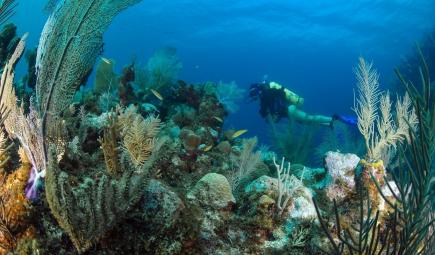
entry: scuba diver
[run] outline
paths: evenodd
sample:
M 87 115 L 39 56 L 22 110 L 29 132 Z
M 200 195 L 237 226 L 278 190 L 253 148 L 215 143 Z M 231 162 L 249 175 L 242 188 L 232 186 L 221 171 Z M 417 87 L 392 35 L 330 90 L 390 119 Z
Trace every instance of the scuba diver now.
M 260 102 L 260 115 L 264 118 L 271 116 L 273 121 L 277 122 L 282 118 L 292 118 L 301 123 L 314 124 L 318 124 L 333 127 L 333 122 L 337 120 L 349 125 L 354 126 L 357 124 L 356 118 L 349 116 L 344 116 L 335 114 L 331 117 L 322 115 L 311 115 L 297 108 L 304 104 L 304 99 L 295 93 L 284 87 L 276 82 L 262 81 L 264 82 L 252 84 L 250 87 L 249 95 L 254 101 L 259 100 Z

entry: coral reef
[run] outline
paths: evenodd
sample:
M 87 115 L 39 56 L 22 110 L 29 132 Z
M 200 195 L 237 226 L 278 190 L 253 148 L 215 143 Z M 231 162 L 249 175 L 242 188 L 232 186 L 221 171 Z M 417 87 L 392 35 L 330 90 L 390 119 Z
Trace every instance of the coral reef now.
M 24 192 L 29 176 L 31 169 L 31 165 L 27 162 L 25 158 L 21 158 L 21 166 L 8 174 L 6 167 L 11 165 L 7 164 L 10 159 L 8 150 L 12 149 L 8 144 L 2 130 L 0 137 L 0 157 L 1 161 L 0 174 L 0 254 L 7 254 L 7 252 L 17 246 L 17 240 L 28 237 L 31 238 L 35 233 L 35 229 L 31 226 L 32 210 L 31 202 L 27 199 Z
M 378 130 L 384 130 L 385 133 L 365 142 L 370 146 L 368 160 L 361 160 L 362 169 L 361 173 L 356 175 L 356 197 L 347 204 L 342 203 L 340 207 L 334 199 L 333 207 L 329 208 L 335 216 L 335 225 L 332 229 L 326 218 L 328 214 L 320 211 L 318 203 L 314 200 L 320 224 L 328 240 L 327 244 L 321 246 L 326 254 L 347 254 L 357 251 L 364 254 L 433 254 L 434 240 L 431 233 L 434 226 L 434 212 L 431 198 L 434 194 L 432 187 L 434 146 L 433 132 L 434 126 L 434 101 L 431 95 L 431 90 L 428 67 L 422 56 L 420 70 L 423 93 L 419 92 L 410 80 L 405 79 L 398 71 L 398 76 L 410 95 L 409 100 L 415 109 L 410 112 L 416 115 L 406 121 L 406 133 L 400 134 L 387 142 L 387 146 L 394 146 L 394 142 L 408 137 L 411 150 L 404 144 L 398 144 L 400 155 L 406 162 L 401 161 L 401 168 L 387 173 L 384 164 L 381 160 L 373 160 L 372 156 L 380 156 L 372 150 L 383 143 L 382 139 L 388 140 L 388 134 L 395 133 L 395 129 L 386 131 L 390 126 L 384 121 L 377 125 Z M 369 108 L 375 105 L 368 102 L 373 99 L 373 85 L 377 78 L 375 74 L 369 71 L 371 67 L 366 68 L 364 63 L 360 62 L 360 73 L 359 79 L 364 78 L 368 86 L 366 91 L 372 94 L 359 102 L 365 104 L 365 110 L 358 113 L 369 116 Z M 369 132 L 374 132 L 374 126 L 370 127 L 369 123 L 360 124 L 360 129 L 364 136 L 369 135 L 363 127 L 369 128 Z M 382 119 L 389 114 L 388 99 L 384 99 L 381 107 L 385 110 Z M 408 107 L 399 106 L 399 116 L 409 114 Z
M 327 187 L 326 190 L 327 196 L 331 201 L 335 200 L 341 203 L 345 198 L 349 198 L 355 190 L 356 180 L 356 168 L 360 162 L 360 158 L 354 154 L 343 154 L 336 152 L 328 152 L 325 157 L 325 167 L 329 174 L 332 178 L 332 184 Z
M 187 199 L 191 200 L 194 203 L 205 206 L 210 206 L 215 209 L 223 209 L 227 207 L 230 207 L 237 202 L 236 201 L 231 191 L 230 185 L 227 179 L 222 175 L 214 173 L 209 173 L 203 177 L 197 182 L 193 188 L 187 195 Z
M 320 254 L 322 250 L 339 255 L 344 251 L 373 254 L 384 248 L 392 255 L 390 245 L 400 239 L 407 242 L 396 245 L 405 255 L 426 247 L 422 243 L 433 227 L 432 195 L 433 115 L 429 78 L 424 79 L 426 91 L 423 97 L 406 81 L 410 95 L 397 100 L 395 114 L 389 94 L 378 94 L 378 74 L 362 59 L 357 72 L 360 92 L 355 109 L 359 117 L 359 129 L 365 138 L 367 154 L 364 160 L 350 153 L 355 145 L 350 145 L 347 154 L 323 150 L 324 167 L 314 168 L 307 167 L 312 155 L 308 150 L 317 134 L 313 130 L 303 131 L 299 127 L 288 129 L 285 136 L 276 134 L 281 155 L 257 146 L 257 138 L 245 138 L 247 129 L 225 130 L 225 117 L 236 109 L 235 101 L 242 93 L 234 82 L 228 84 L 211 82 L 192 84 L 177 79 L 182 66 L 173 47 L 158 50 L 142 68 L 134 61 L 124 67 L 120 75 L 114 71 L 115 60 L 102 57 L 96 69 L 96 78 L 93 88 L 86 86 L 87 79 L 102 48 L 102 35 L 115 16 L 139 0 L 68 0 L 50 4 L 52 8 L 36 54 L 29 57 L 29 73 L 36 71 L 36 76 L 27 76 L 24 95 L 14 83 L 14 67 L 24 51 L 26 35 L 18 40 L 12 27 L 0 37 L 1 57 L 5 56 L 0 91 L 0 126 L 4 126 L 0 135 L 0 254 L 307 254 Z M 384 156 L 403 146 L 405 141 L 409 142 L 411 155 L 406 147 L 400 151 L 401 158 L 407 158 L 407 172 L 390 172 Z M 347 131 L 337 130 L 348 140 Z M 272 132 L 279 134 L 273 125 Z M 335 225 L 329 222 L 335 217 Z

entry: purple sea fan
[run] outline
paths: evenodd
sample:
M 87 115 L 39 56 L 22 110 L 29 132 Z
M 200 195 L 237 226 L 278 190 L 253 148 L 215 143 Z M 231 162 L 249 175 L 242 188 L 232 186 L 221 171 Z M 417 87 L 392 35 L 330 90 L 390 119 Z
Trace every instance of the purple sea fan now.
M 26 186 L 25 191 L 26 198 L 32 201 L 36 201 L 38 198 L 39 189 L 40 189 L 42 185 L 42 180 L 40 179 L 45 177 L 45 171 L 42 171 L 38 172 L 35 167 L 32 167 L 30 172 L 30 176 L 28 182 Z

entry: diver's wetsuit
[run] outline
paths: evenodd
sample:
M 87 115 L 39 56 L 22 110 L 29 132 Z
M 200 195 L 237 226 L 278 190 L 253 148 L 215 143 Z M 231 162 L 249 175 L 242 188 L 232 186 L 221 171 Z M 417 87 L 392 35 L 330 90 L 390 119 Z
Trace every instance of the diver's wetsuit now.
M 260 101 L 260 113 L 262 117 L 266 118 L 270 115 L 274 121 L 278 121 L 282 118 L 288 117 L 304 123 L 312 123 L 326 125 L 331 125 L 334 118 L 321 115 L 311 115 L 304 112 L 296 107 L 303 105 L 304 99 L 276 82 L 263 82 L 261 83 L 252 84 L 250 88 L 250 97 Z

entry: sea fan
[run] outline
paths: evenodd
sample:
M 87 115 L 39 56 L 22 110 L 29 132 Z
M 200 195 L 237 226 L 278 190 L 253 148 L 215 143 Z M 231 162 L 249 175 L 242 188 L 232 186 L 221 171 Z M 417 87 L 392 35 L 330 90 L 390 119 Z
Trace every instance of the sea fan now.
M 223 83 L 221 80 L 216 86 L 216 95 L 219 101 L 225 108 L 229 113 L 233 113 L 237 111 L 239 107 L 238 108 L 237 101 L 240 100 L 243 96 L 246 91 L 242 89 L 233 81 L 229 83 Z
M 78 86 L 84 82 L 93 66 L 98 55 L 101 51 L 103 43 L 103 34 L 115 16 L 121 11 L 129 6 L 139 2 L 141 0 L 67 0 L 63 1 L 59 1 L 47 21 L 44 28 L 41 36 L 37 53 L 36 66 L 37 74 L 36 95 L 38 110 L 42 119 L 42 132 L 45 139 L 49 123 L 52 123 L 51 119 L 58 117 L 69 105 Z
M 15 0 L 5 0 L 0 3 L 0 25 L 2 25 L 9 20 L 9 19 L 15 12 L 14 10 L 18 4 L 18 3 L 15 2 Z

